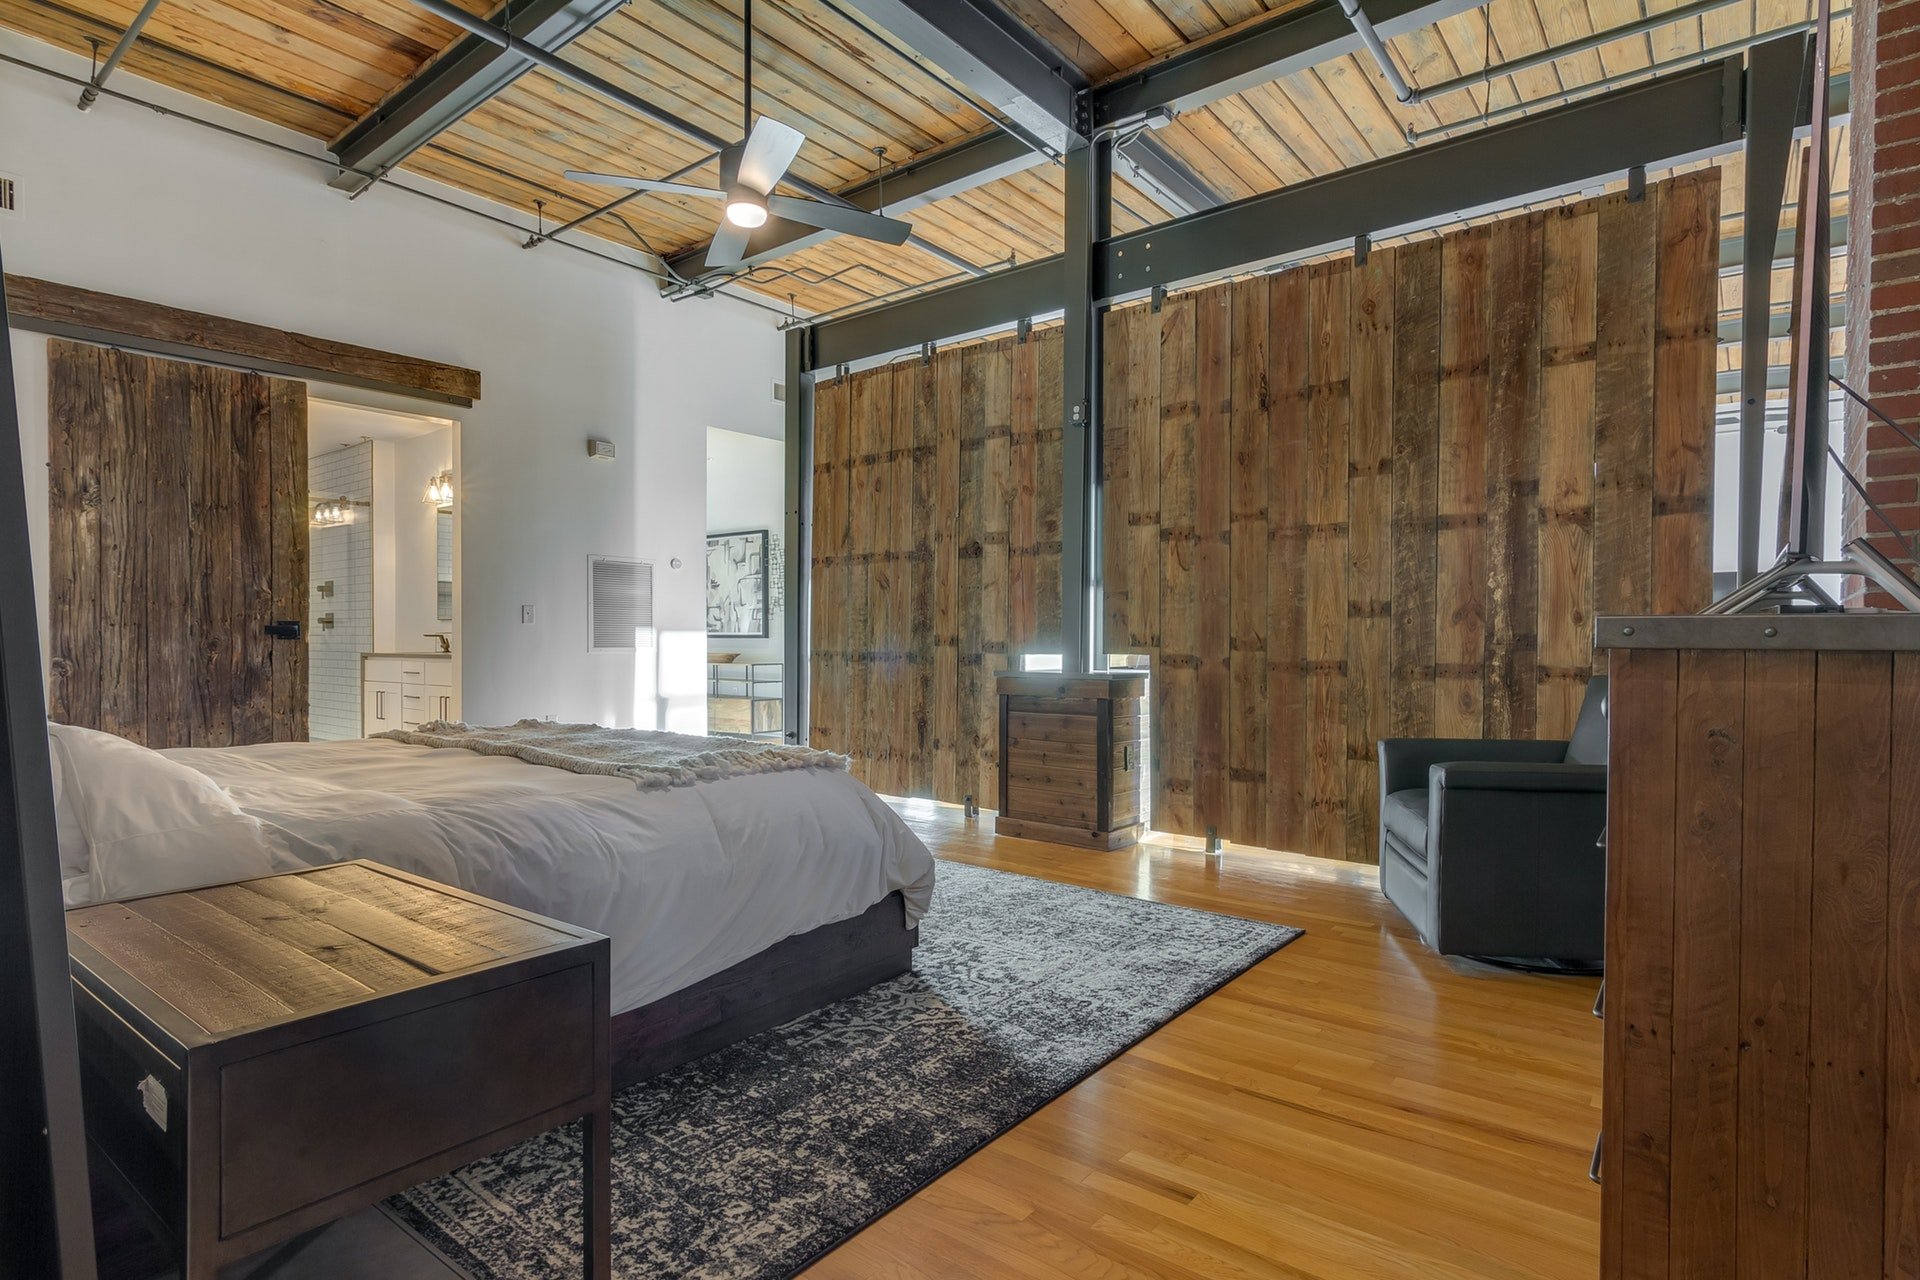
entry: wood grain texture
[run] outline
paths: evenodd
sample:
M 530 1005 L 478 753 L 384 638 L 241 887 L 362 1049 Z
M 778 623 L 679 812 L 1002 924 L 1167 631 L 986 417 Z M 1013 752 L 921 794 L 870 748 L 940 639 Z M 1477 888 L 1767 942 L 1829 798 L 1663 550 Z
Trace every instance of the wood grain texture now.
M 1594 981 L 1463 970 L 1428 951 L 1379 895 L 1375 869 L 1291 855 L 1232 850 L 1215 865 L 1192 839 L 1153 835 L 1136 848 L 1107 853 L 995 836 L 990 820 L 966 821 L 957 809 L 903 806 L 903 817 L 940 858 L 1306 928 L 1305 936 L 1200 1003 L 986 1147 L 812 1266 L 809 1280 L 983 1276 L 1070 1280 L 1292 1280 L 1371 1276 L 1455 1280 L 1591 1280 L 1596 1268 L 1599 1192 L 1583 1176 L 1595 1131 L 1601 1023 L 1590 1017 Z
M 852 757 L 856 774 L 884 793 L 996 803 L 998 784 L 996 675 L 1028 653 L 1058 653 L 1060 530 L 1059 335 L 1058 329 L 959 348 L 817 383 L 815 388 L 813 742 Z
M 304 619 L 308 589 L 305 385 L 57 339 L 50 340 L 49 537 L 50 712 L 58 720 L 108 731 L 156 748 L 305 740 L 308 714 L 305 644 L 266 636 L 265 624 L 279 618 Z
M 296 377 L 313 377 L 469 406 L 480 397 L 480 375 L 477 371 L 211 315 L 9 273 L 6 280 L 10 315 L 16 326 L 38 331 L 119 339 L 138 349 L 148 344 L 161 353 L 198 352 L 245 367 Z
M 1375 740 L 1396 735 L 1566 736 L 1593 668 L 1591 620 L 1599 610 L 1653 607 L 1655 536 L 1669 549 L 1665 596 L 1704 599 L 1710 585 L 1705 494 L 1711 450 L 1710 384 L 1688 360 L 1717 305 L 1705 288 L 1717 174 L 1703 169 L 1675 196 L 1657 183 L 1638 205 L 1615 195 L 1373 252 L 1363 265 L 1344 257 L 1122 307 L 1105 319 L 1107 418 L 1100 519 L 1109 593 L 1101 606 L 1111 652 L 1143 654 L 1152 662 L 1152 823 L 1161 830 L 1363 861 L 1377 856 Z M 951 562 L 954 693 L 939 691 L 945 627 L 935 601 L 933 737 L 947 714 L 957 727 L 954 775 L 932 780 L 939 799 L 989 794 L 992 720 L 982 718 L 982 689 L 1023 650 L 1057 653 L 1057 526 L 1044 513 L 1058 486 L 1057 330 L 1038 330 L 1024 349 L 1012 338 L 975 344 L 851 378 L 855 406 L 873 403 L 861 380 L 888 376 L 894 399 L 931 378 L 935 420 L 953 433 L 957 499 L 944 504 L 937 453 L 931 503 L 936 591 Z M 1652 455 L 1657 433 L 1690 470 L 1657 518 Z M 846 637 L 839 654 L 890 653 L 894 640 Z M 860 534 L 851 558 L 885 549 Z M 863 737 L 853 754 L 887 749 Z

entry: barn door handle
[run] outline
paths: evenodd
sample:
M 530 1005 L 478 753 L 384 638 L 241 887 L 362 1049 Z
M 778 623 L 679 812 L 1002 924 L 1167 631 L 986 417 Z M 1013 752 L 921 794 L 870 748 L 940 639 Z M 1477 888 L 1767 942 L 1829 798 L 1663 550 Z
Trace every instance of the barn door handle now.
M 297 640 L 302 638 L 303 623 L 298 620 L 275 620 L 267 623 L 264 628 L 266 635 L 274 639 Z

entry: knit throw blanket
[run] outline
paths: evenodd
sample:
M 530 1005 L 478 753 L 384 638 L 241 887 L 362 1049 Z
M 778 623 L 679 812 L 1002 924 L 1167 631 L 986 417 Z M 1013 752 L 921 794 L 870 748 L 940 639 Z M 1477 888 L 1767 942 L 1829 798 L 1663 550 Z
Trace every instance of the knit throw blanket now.
M 630 777 L 641 790 L 663 789 L 751 774 L 808 769 L 846 770 L 849 762 L 846 756 L 781 743 L 693 736 L 664 732 L 606 728 L 591 724 L 561 724 L 529 719 L 508 726 L 488 727 L 445 721 L 425 722 L 413 730 L 391 730 L 374 736 L 425 747 L 465 749 L 483 755 L 502 755 L 579 774 Z

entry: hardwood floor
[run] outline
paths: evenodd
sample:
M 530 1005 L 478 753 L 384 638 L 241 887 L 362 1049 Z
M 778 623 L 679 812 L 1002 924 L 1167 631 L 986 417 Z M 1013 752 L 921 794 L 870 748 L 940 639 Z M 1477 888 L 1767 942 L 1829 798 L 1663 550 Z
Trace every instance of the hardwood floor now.
M 1047 1278 L 1408 1277 L 1467 1280 L 1588 1279 L 1597 1273 L 1599 1190 L 1585 1175 L 1599 1121 L 1600 1023 L 1590 1015 L 1595 981 L 1531 976 L 1444 960 L 1428 951 L 1379 895 L 1373 869 L 1290 855 L 1233 851 L 1211 863 L 1195 842 L 1168 838 L 1110 854 L 992 836 L 991 816 L 968 822 L 958 809 L 904 801 L 900 809 L 939 857 L 1303 927 L 1307 935 L 1243 975 L 941 1178 L 812 1268 L 808 1277 L 1043 1277 Z

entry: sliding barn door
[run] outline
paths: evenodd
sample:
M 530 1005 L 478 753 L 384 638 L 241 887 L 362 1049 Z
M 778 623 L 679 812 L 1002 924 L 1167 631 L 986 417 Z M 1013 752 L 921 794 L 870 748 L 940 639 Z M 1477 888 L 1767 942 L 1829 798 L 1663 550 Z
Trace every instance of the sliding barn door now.
M 49 342 L 50 716 L 59 721 L 102 729 L 154 747 L 221 746 L 307 738 L 307 667 L 304 641 L 271 636 L 269 624 L 305 618 L 308 592 L 307 411 L 305 384 L 57 339 Z

